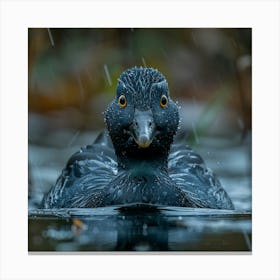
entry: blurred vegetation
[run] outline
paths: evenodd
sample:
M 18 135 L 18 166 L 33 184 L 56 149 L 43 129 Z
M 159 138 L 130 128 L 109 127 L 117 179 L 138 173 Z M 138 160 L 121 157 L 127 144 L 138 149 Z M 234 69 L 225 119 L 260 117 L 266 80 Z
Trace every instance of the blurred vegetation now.
M 53 130 L 58 130 L 64 128 L 72 128 L 76 130 L 89 130 L 100 129 L 104 126 L 102 113 L 113 98 L 118 78 L 122 71 L 133 66 L 144 66 L 158 68 L 167 78 L 172 97 L 181 103 L 194 105 L 203 104 L 201 112 L 195 122 L 195 134 L 202 134 L 215 123 L 217 118 L 223 119 L 228 117 L 230 123 L 223 124 L 223 128 L 230 132 L 239 131 L 242 136 L 251 130 L 251 29 L 243 28 L 211 29 L 207 28 L 190 29 L 186 28 L 168 29 L 131 29 L 117 28 L 113 29 L 71 28 L 30 28 L 28 32 L 28 67 L 29 91 L 28 97 L 29 111 L 29 140 L 35 139 L 40 132 L 43 137 Z M 188 115 L 183 115 L 184 120 L 188 121 L 194 113 L 190 110 Z M 190 121 L 188 125 L 190 130 L 194 121 Z M 217 131 L 222 130 L 221 123 Z

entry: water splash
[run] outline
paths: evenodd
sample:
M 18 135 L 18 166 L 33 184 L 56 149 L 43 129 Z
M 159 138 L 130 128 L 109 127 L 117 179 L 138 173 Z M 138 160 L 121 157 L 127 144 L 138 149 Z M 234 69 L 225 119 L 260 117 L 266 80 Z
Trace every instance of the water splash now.
M 108 68 L 106 64 L 104 64 L 104 69 L 106 77 L 107 80 L 110 86 L 112 85 L 112 82 Z
M 48 33 L 49 37 L 52 47 L 54 47 L 55 46 L 54 41 L 50 28 L 47 28 Z

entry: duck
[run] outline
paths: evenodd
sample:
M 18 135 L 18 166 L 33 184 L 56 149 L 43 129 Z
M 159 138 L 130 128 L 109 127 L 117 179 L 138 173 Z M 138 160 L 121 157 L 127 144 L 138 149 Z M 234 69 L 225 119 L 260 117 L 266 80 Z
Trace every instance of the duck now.
M 44 197 L 42 202 L 43 208 L 92 208 L 119 205 L 148 205 L 220 209 L 234 209 L 233 203 L 217 177 L 211 169 L 207 167 L 202 157 L 191 149 L 187 144 L 173 141 L 178 129 L 180 117 L 177 103 L 171 99 L 167 81 L 164 75 L 158 69 L 143 67 L 134 67 L 124 71 L 118 78 L 115 98 L 108 106 L 104 114 L 106 128 L 95 140 L 92 144 L 83 147 L 71 156 L 54 185 Z

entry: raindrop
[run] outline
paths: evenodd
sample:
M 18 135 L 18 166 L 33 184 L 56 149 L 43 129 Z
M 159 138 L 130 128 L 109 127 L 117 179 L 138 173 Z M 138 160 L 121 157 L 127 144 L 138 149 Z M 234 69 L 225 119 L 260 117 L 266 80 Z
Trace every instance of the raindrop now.
M 142 58 L 142 62 L 145 68 L 146 67 L 147 67 L 146 61 L 145 60 L 143 56 Z
M 165 58 L 169 58 L 169 56 L 167 52 L 166 53 L 165 49 L 161 48 L 160 50 L 162 54 Z
M 250 240 L 247 232 L 243 230 L 243 235 L 247 246 L 250 251 L 251 249 L 251 241 Z
M 38 187 L 39 187 L 37 191 L 40 192 L 44 189 L 42 174 L 40 168 L 40 167 L 35 161 L 30 158 L 30 168 L 32 169 L 33 173 L 33 178 L 35 182 L 36 180 L 36 185 L 38 185 Z
M 112 83 L 110 75 L 108 68 L 106 64 L 104 64 L 104 69 L 106 77 L 107 80 L 110 86 L 112 85 Z
M 199 140 L 196 128 L 194 123 L 192 121 L 192 128 L 194 137 L 196 144 L 199 144 Z
M 142 234 L 145 236 L 149 235 L 148 234 L 147 229 L 148 228 L 147 224 L 143 224 L 142 230 Z
M 80 130 L 76 131 L 76 132 L 71 139 L 68 144 L 67 147 L 71 147 L 74 142 L 79 134 L 80 134 Z
M 192 96 L 192 102 L 195 107 L 197 107 L 197 103 L 196 98 L 195 96 Z
M 195 33 L 194 32 L 193 30 L 191 33 L 191 35 L 192 39 L 195 45 L 199 45 L 198 44 Z
M 234 38 L 232 37 L 229 38 L 234 48 L 238 49 L 238 44 Z
M 52 47 L 54 47 L 54 41 L 50 28 L 47 28 L 48 33 L 49 37 Z
M 86 73 L 88 77 L 91 81 L 92 83 L 93 79 L 93 78 L 88 68 L 86 68 Z
M 242 119 L 240 118 L 238 118 L 237 121 L 238 127 L 239 125 L 240 130 L 244 130 L 244 123 Z

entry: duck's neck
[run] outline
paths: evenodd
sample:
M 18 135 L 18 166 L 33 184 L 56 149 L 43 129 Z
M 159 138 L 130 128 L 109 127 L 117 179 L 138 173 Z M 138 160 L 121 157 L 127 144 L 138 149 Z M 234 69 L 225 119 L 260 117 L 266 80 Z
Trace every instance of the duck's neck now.
M 143 149 L 139 154 L 135 155 L 130 155 L 123 153 L 122 154 L 117 156 L 118 160 L 118 169 L 120 170 L 124 170 L 131 171 L 134 173 L 141 175 L 149 174 L 154 173 L 155 170 L 160 170 L 166 172 L 167 172 L 168 154 L 168 150 L 164 153 L 158 154 L 152 152 L 154 151 L 150 151 Z
M 114 147 L 117 159 L 118 165 L 119 170 L 149 170 L 161 170 L 167 172 L 168 158 L 170 150 L 173 140 L 173 134 L 165 135 L 158 135 L 156 139 L 152 142 L 150 146 L 146 148 L 142 148 L 138 147 L 132 138 L 125 139 L 117 138 L 113 137 L 112 140 Z
M 159 160 L 142 160 L 128 159 L 124 160 L 124 159 L 118 162 L 118 169 L 121 170 L 125 170 L 134 172 L 136 174 L 142 175 L 154 173 L 155 170 L 167 171 L 167 160 L 163 159 Z

